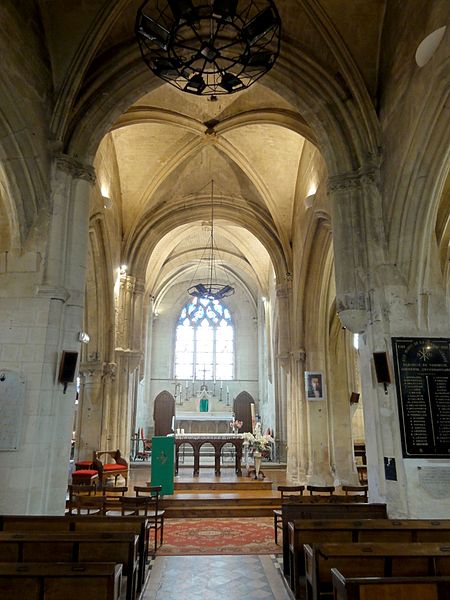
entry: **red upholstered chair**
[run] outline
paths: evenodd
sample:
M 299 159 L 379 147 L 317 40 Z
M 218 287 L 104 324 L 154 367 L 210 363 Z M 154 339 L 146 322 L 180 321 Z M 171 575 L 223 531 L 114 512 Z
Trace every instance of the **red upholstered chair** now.
M 76 471 L 81 470 L 90 470 L 94 468 L 93 464 L 91 460 L 85 460 L 81 461 L 76 461 L 75 464 L 75 469 Z
M 95 486 L 99 478 L 98 470 L 90 469 L 81 469 L 73 472 L 72 475 L 72 483 L 75 485 L 93 485 Z
M 115 485 L 119 476 L 123 477 L 125 481 L 125 486 L 127 486 L 128 478 L 128 463 L 121 455 L 120 450 L 114 451 L 94 451 L 93 458 L 93 463 L 98 472 L 100 484 L 102 488 L 109 477 L 114 477 Z M 108 462 L 112 460 L 115 462 Z

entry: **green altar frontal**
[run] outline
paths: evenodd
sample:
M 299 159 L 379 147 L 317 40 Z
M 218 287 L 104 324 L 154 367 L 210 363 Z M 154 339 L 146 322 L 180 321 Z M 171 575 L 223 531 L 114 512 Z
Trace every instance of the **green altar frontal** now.
M 158 436 L 152 437 L 152 451 L 151 474 L 151 486 L 162 485 L 161 495 L 174 494 L 174 437 Z

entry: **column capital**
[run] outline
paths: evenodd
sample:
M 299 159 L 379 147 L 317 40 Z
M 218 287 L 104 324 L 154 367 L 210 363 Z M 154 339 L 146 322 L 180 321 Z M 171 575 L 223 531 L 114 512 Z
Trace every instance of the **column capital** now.
M 329 193 L 345 191 L 361 190 L 368 185 L 378 185 L 380 180 L 379 167 L 375 165 L 366 165 L 354 171 L 345 172 L 330 176 L 328 180 L 328 191 Z
M 301 363 L 300 362 L 304 363 L 306 359 L 306 351 L 304 348 L 300 348 L 292 352 L 292 356 L 293 360 L 297 363 Z
M 82 179 L 94 185 L 96 181 L 96 175 L 94 167 L 91 165 L 87 165 L 79 161 L 70 155 L 62 154 L 55 154 L 55 160 L 57 168 L 73 177 L 73 178 Z

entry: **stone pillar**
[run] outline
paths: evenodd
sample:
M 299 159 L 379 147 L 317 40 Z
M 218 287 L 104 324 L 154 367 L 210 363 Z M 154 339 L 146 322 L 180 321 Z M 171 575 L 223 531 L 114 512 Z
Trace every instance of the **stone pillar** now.
M 120 281 L 119 296 L 117 300 L 116 319 L 116 348 L 115 353 L 117 366 L 114 389 L 116 406 L 114 406 L 114 417 L 110 424 L 114 432 L 114 447 L 119 449 L 125 457 L 129 455 L 131 444 L 131 430 L 134 426 L 137 398 L 137 387 L 140 362 L 142 358 L 142 332 L 143 298 L 144 286 L 132 276 L 122 273 Z
M 290 416 L 288 420 L 287 435 L 288 442 L 287 465 L 287 478 L 295 483 L 304 483 L 308 466 L 307 461 L 308 456 L 307 447 L 307 434 L 308 428 L 306 408 L 306 401 L 303 380 L 304 372 L 305 352 L 303 348 L 292 353 L 291 380 L 291 390 L 288 396 L 288 405 L 287 409 Z
M 291 279 L 290 274 L 286 278 L 286 282 L 277 284 L 276 289 L 278 332 L 277 344 L 278 342 L 276 389 L 275 395 L 276 403 L 276 415 L 277 423 L 276 427 L 278 443 L 279 460 L 283 462 L 287 460 L 287 446 L 288 442 L 287 429 L 287 423 L 291 416 L 288 412 L 288 400 L 287 396 L 290 391 L 289 383 L 290 369 L 290 350 L 291 346 L 290 337 L 290 311 L 292 291 L 291 284 Z M 289 400 L 289 408 L 291 408 L 291 403 Z
M 6 355 L 1 356 L 3 368 L 11 368 L 25 375 L 25 401 L 21 424 L 21 437 L 17 451 L 0 454 L 0 471 L 4 484 L 0 491 L 0 511 L 4 513 L 33 514 L 63 514 L 68 480 L 70 449 L 74 415 L 75 385 L 69 384 L 66 394 L 57 379 L 62 350 L 79 352 L 78 332 L 82 329 L 83 319 L 90 191 L 94 180 L 94 171 L 68 156 L 60 155 L 53 160 L 48 215 L 42 215 L 41 234 L 47 228 L 46 245 L 38 239 L 36 243 L 39 259 L 33 269 L 31 263 L 9 264 L 11 279 L 6 271 L 2 295 L 9 300 L 0 307 L 0 318 L 9 304 L 14 308 L 14 318 L 10 322 L 11 343 L 18 349 L 12 362 Z M 2 346 L 6 339 L 2 332 Z
M 118 444 L 116 428 L 118 405 L 118 399 L 115 390 L 115 383 L 117 368 L 117 363 L 103 363 L 103 373 L 102 377 L 103 383 L 103 408 L 101 424 L 101 436 L 100 449 L 119 448 Z
M 81 380 L 80 385 L 80 394 L 78 408 L 78 413 L 76 439 L 77 460 L 91 460 L 93 451 L 103 449 L 101 440 L 102 432 L 101 424 L 103 415 L 104 403 L 103 364 L 96 362 L 92 363 L 85 363 L 80 365 L 79 375 Z

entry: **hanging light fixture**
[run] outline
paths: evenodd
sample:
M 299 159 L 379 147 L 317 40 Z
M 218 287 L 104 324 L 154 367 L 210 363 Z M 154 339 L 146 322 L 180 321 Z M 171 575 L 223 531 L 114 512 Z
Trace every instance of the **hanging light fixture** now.
M 214 253 L 217 249 L 214 238 L 214 179 L 211 182 L 211 228 L 209 241 L 204 251 L 209 253 L 207 258 L 208 268 L 208 273 L 205 283 L 200 282 L 188 288 L 188 293 L 193 296 L 201 299 L 214 300 L 220 300 L 234 294 L 235 290 L 232 286 L 228 284 L 224 285 L 217 282 L 216 265 Z M 205 258 L 203 254 L 200 263 Z
M 146 0 L 139 9 L 136 18 L 135 31 L 144 62 L 156 75 L 180 90 L 199 95 L 208 96 L 234 93 L 249 87 L 272 68 L 279 54 L 281 25 L 279 15 L 273 0 Z

